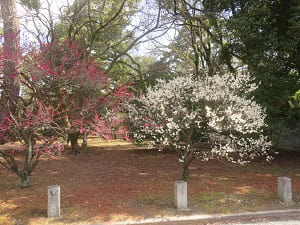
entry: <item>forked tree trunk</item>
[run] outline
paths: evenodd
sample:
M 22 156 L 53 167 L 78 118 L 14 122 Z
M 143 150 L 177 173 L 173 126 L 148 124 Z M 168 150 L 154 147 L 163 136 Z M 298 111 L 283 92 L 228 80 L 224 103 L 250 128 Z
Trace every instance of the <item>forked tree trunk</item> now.
M 28 140 L 28 146 L 29 144 L 26 154 L 27 152 L 25 159 L 23 168 L 23 172 L 21 173 L 22 187 L 24 187 L 25 188 L 30 186 L 30 182 L 29 177 L 31 169 L 33 156 L 33 145 L 32 140 Z
M 17 163 L 16 159 L 9 153 L 6 153 L 2 151 L 0 151 L 0 157 L 5 161 L 2 161 L 1 165 L 8 170 L 14 173 L 20 178 L 21 182 L 21 187 L 23 187 L 25 188 L 30 186 L 30 179 L 31 171 L 33 170 L 37 163 L 37 158 L 34 163 L 30 163 L 28 166 L 26 160 L 23 165 L 23 168 L 21 168 L 21 165 Z
M 37 162 L 36 160 L 36 163 L 33 163 L 34 155 L 33 148 L 34 150 L 34 141 L 30 139 L 29 141 L 28 139 L 28 148 L 26 154 L 24 163 L 23 167 L 23 171 L 21 172 L 20 176 L 22 183 L 22 187 L 25 188 L 30 186 L 31 185 L 30 181 L 30 177 L 31 173 L 35 166 Z
M 10 170 L 17 174 L 21 180 L 21 186 L 22 188 L 26 188 L 31 186 L 31 182 L 30 179 L 32 172 L 38 164 L 40 155 L 33 152 L 33 146 L 32 146 L 27 149 L 27 150 L 24 163 L 22 169 L 20 165 L 18 168 L 16 163 L 15 163 L 11 165 L 11 168 L 15 168 L 14 170 Z

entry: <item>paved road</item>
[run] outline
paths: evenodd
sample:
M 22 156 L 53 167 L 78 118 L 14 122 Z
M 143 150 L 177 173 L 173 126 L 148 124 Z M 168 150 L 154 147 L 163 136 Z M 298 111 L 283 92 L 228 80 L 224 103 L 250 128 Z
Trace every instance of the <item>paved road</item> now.
M 233 224 L 236 225 L 299 225 L 300 223 L 300 221 L 299 220 L 295 221 L 297 220 L 290 220 L 289 221 L 285 221 L 271 222 L 267 222 L 253 223 L 249 223 L 237 224 Z
M 242 219 L 245 221 L 233 221 L 226 223 L 222 223 L 225 225 L 300 225 L 300 213 L 291 213 L 289 214 L 281 214 L 277 215 L 253 218 L 248 218 Z
M 227 215 L 219 214 L 204 215 L 186 216 L 173 217 L 163 218 L 157 218 L 147 219 L 139 221 L 131 221 L 117 222 L 113 224 L 101 223 L 95 223 L 83 224 L 86 225 L 300 225 L 300 209 L 294 209 L 290 210 L 285 210 L 263 211 L 251 213 L 239 213 Z
M 175 221 L 170 222 L 158 223 L 152 223 L 142 224 L 145 225 L 300 225 L 300 217 L 297 219 L 291 219 L 274 221 L 266 220 L 266 219 L 258 221 L 256 220 L 257 221 L 252 220 L 252 222 L 233 222 L 235 221 L 227 222 L 212 222 L 214 223 L 201 221 L 200 222 L 194 221 L 181 221 L 173 222 Z
M 252 216 L 240 217 L 228 219 L 228 218 L 201 220 L 195 220 L 173 221 L 157 222 L 153 223 L 149 222 L 150 223 L 138 223 L 138 225 L 300 225 L 300 212 L 296 212 L 298 213 L 279 213 L 276 215 L 264 215 L 256 216 L 258 215 Z M 130 224 L 133 225 L 135 224 Z
M 225 221 L 227 220 L 221 221 L 212 222 L 199 221 L 201 222 L 193 221 L 189 221 L 187 224 L 187 221 L 186 221 L 182 223 L 171 223 L 167 225 L 220 225 L 300 225 L 300 214 L 298 213 L 290 213 L 292 214 L 282 215 L 282 214 L 274 216 L 264 216 L 252 218 L 248 218 L 236 219 Z
M 203 222 L 198 223 L 195 221 L 185 225 L 200 225 L 204 224 L 209 225 L 300 225 L 300 214 L 298 213 L 290 213 L 292 214 L 288 214 L 284 215 L 282 214 L 274 216 L 264 216 L 253 218 L 247 218 L 232 220 L 220 222 L 210 223 L 201 223 Z

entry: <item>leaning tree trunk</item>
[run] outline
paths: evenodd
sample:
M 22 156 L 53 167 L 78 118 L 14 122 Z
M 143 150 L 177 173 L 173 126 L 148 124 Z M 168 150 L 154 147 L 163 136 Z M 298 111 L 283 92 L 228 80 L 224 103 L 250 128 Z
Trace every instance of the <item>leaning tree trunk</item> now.
M 19 81 L 19 77 L 17 73 L 17 58 L 19 51 L 19 24 L 17 15 L 16 4 L 16 0 L 0 0 L 1 8 L 1 14 L 3 21 L 4 42 L 3 47 L 5 51 L 6 57 L 4 62 L 3 79 L 3 84 L 2 82 L 3 89 L 1 94 L 0 107 L 0 120 L 4 117 L 10 112 L 14 113 L 16 109 L 17 98 L 18 98 L 20 87 Z

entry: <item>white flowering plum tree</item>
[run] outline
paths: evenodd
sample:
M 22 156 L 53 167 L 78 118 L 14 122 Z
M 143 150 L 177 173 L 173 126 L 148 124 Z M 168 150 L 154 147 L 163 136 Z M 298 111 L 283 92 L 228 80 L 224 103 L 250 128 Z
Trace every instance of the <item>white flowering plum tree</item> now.
M 161 80 L 153 87 L 149 87 L 146 94 L 135 99 L 127 106 L 133 139 L 141 142 L 147 140 L 152 144 L 160 147 L 160 149 L 167 148 L 172 148 L 178 153 L 179 161 L 183 165 L 182 180 L 188 180 L 189 175 L 189 171 L 188 167 L 194 158 L 205 160 L 216 158 L 225 159 L 235 163 L 243 164 L 258 156 L 266 156 L 267 161 L 271 159 L 269 152 L 271 143 L 263 133 L 265 126 L 265 111 L 252 99 L 248 97 L 251 92 L 256 89 L 256 85 L 252 83 L 247 73 L 238 72 L 237 74 L 217 75 L 212 77 L 194 78 L 192 76 L 178 77 L 170 81 Z

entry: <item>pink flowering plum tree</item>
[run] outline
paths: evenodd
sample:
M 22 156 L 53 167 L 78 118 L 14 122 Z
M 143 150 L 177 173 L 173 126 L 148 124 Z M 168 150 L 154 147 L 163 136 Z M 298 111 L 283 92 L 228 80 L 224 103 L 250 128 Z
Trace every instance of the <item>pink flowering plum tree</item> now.
M 86 50 L 77 42 L 66 41 L 62 43 L 56 42 L 41 46 L 39 54 L 32 54 L 34 59 L 32 64 L 32 58 L 26 64 L 37 81 L 42 79 L 42 83 L 47 85 L 44 90 L 48 95 L 47 102 L 52 105 L 56 106 L 57 110 L 62 115 L 58 119 L 59 123 L 67 136 L 67 138 L 71 143 L 72 149 L 75 154 L 79 154 L 78 139 L 80 134 L 83 138 L 83 147 L 87 149 L 87 136 L 92 133 L 106 139 L 111 138 L 116 134 L 120 134 L 126 136 L 127 131 L 123 125 L 123 120 L 119 113 L 119 109 L 121 102 L 126 101 L 130 95 L 126 86 L 119 86 L 113 85 L 110 78 L 105 76 L 99 68 L 99 66 L 92 57 L 86 57 Z M 103 122 L 109 120 L 113 120 L 113 123 Z
M 134 99 L 127 106 L 128 114 L 133 134 L 133 139 L 137 141 L 149 141 L 153 145 L 159 146 L 161 148 L 172 148 L 178 153 L 179 161 L 182 165 L 183 169 L 182 174 L 182 179 L 187 180 L 189 176 L 189 172 L 188 167 L 194 158 L 205 160 L 216 158 L 220 158 L 228 160 L 235 163 L 243 164 L 256 157 L 265 155 L 268 161 L 271 158 L 268 153 L 271 144 L 263 133 L 265 126 L 265 111 L 252 99 L 247 96 L 257 87 L 251 81 L 247 73 L 238 72 L 235 76 L 231 74 L 221 76 L 217 75 L 211 77 L 195 78 L 191 76 L 179 77 L 169 81 L 161 80 L 153 87 L 149 87 L 146 94 Z
M 59 126 L 55 121 L 59 114 L 55 107 L 45 102 L 45 96 L 41 93 L 42 89 L 39 83 L 34 81 L 28 74 L 19 72 L 13 76 L 18 76 L 20 81 L 20 86 L 22 90 L 21 94 L 17 96 L 8 89 L 4 82 L 0 84 L 0 89 L 7 99 L 6 104 L 2 104 L 1 108 L 6 110 L 5 116 L 2 116 L 0 122 L 0 142 L 5 145 L 0 145 L 0 165 L 16 174 L 21 179 L 22 187 L 26 187 L 30 186 L 30 182 L 29 178 L 42 155 L 52 155 L 57 153 L 62 150 L 63 147 L 57 138 L 57 133 L 61 130 Z M 11 60 L 4 57 L 2 62 L 6 60 Z M 15 105 L 12 110 L 11 104 Z
M 0 105 L 7 112 L 5 117 L 1 117 L 0 124 L 0 165 L 13 172 L 21 178 L 23 188 L 30 186 L 30 177 L 41 156 L 46 155 L 53 155 L 63 150 L 63 143 L 71 133 L 93 133 L 108 139 L 114 133 L 121 133 L 125 135 L 127 131 L 122 122 L 122 118 L 118 112 L 120 103 L 126 100 L 130 95 L 126 90 L 126 86 L 112 87 L 110 79 L 104 76 L 94 59 L 84 57 L 84 51 L 78 43 L 66 41 L 62 43 L 56 41 L 50 44 L 41 45 L 39 48 L 31 47 L 22 50 L 23 53 L 18 56 L 8 56 L 2 47 L 0 54 L 0 67 L 2 71 L 6 61 L 14 61 L 17 71 L 9 76 L 18 76 L 21 92 L 17 97 L 10 91 L 5 82 L 0 83 L 0 90 L 7 100 L 7 104 Z M 78 144 L 76 136 L 72 146 L 77 151 Z M 10 107 L 13 102 L 14 107 Z

